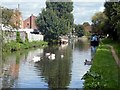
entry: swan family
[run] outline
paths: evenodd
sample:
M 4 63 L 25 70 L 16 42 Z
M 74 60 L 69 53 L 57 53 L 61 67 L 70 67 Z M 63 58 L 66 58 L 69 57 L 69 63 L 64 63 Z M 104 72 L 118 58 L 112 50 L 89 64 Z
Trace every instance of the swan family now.
M 49 59 L 54 60 L 55 58 L 55 54 L 51 53 L 46 53 L 45 56 Z
M 48 56 L 48 59 L 53 60 L 54 60 L 56 55 L 52 53 L 46 53 L 47 54 L 45 54 L 47 58 Z M 59 56 L 62 58 L 65 56 L 63 54 Z
M 50 54 L 48 57 L 49 59 L 54 60 L 55 58 L 55 54 Z
M 45 56 L 50 60 L 54 60 L 56 55 L 53 53 L 46 53 Z M 41 58 L 40 56 L 34 56 L 32 60 L 34 61 L 32 62 L 38 62 L 42 59 Z M 59 56 L 62 58 L 65 56 L 63 54 Z

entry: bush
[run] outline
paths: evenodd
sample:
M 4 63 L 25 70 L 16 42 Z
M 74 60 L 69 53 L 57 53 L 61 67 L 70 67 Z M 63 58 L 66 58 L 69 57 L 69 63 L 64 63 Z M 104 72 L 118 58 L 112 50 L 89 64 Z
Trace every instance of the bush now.
M 3 52 L 12 51 L 10 52 L 17 51 L 22 49 L 26 49 L 34 47 L 41 47 L 48 44 L 47 42 L 41 41 L 25 42 L 23 43 L 22 41 L 22 43 L 14 41 L 12 41 L 3 45 Z
M 16 42 L 20 43 L 24 43 L 23 42 L 20 37 L 20 34 L 17 30 L 16 35 Z

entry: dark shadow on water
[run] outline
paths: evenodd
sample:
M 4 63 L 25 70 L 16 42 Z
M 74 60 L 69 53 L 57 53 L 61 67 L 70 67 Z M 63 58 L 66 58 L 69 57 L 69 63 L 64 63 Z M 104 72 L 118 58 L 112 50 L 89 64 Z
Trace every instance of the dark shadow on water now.
M 91 59 L 92 61 L 94 57 L 97 49 L 97 46 L 91 46 Z

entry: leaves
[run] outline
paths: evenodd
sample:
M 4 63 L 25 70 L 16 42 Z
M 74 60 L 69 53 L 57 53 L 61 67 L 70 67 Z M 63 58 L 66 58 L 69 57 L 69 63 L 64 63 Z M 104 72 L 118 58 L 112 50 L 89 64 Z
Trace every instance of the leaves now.
M 105 7 L 105 11 L 104 11 L 106 16 L 108 17 L 108 22 L 110 23 L 110 27 L 107 29 L 110 29 L 110 32 L 107 32 L 111 34 L 109 35 L 115 40 L 117 40 L 119 37 L 120 39 L 120 37 L 117 36 L 120 36 L 120 32 L 119 34 L 120 30 L 119 28 L 120 16 L 120 1 L 116 2 L 112 2 L 108 1 L 109 2 L 105 2 L 104 7 Z
M 71 14 L 71 13 L 73 9 L 73 3 L 71 2 L 46 2 L 46 9 L 43 9 L 42 11 L 37 18 L 36 22 L 38 27 L 41 32 L 45 37 L 45 40 L 49 42 L 54 41 L 58 41 L 59 37 L 59 36 L 63 35 L 67 35 L 68 33 L 72 31 L 73 25 L 73 14 Z
M 21 12 L 20 14 L 19 10 L 15 10 L 2 7 L 0 7 L 0 8 L 2 11 L 2 16 L 1 14 L 2 18 L 2 24 L 6 27 L 7 26 L 11 26 L 13 28 L 20 28 L 21 20 L 20 22 L 20 18 Z
M 75 27 L 75 31 L 72 33 L 75 33 L 76 36 L 80 37 L 84 35 L 84 33 L 82 25 L 78 25 L 80 24 L 73 26 Z
M 107 19 L 106 15 L 102 12 L 99 12 L 95 13 L 96 14 L 92 17 L 92 21 L 93 25 L 92 23 L 93 27 L 93 32 L 98 32 L 99 34 L 103 33 L 105 25 L 105 23 Z
M 95 89 L 95 88 L 99 90 L 99 89 L 104 88 L 108 87 L 107 86 L 107 83 L 106 82 L 102 82 L 103 76 L 95 72 L 92 72 L 90 71 L 86 73 L 82 78 L 83 79 L 87 80 L 85 81 L 89 83 L 86 83 L 84 87 L 87 88 L 88 88 L 91 89 L 89 88 Z
M 4 8 L 2 6 L 1 10 L 2 8 L 2 24 L 4 24 L 6 26 L 11 25 L 11 24 L 10 20 L 13 14 L 13 10 L 12 9 Z

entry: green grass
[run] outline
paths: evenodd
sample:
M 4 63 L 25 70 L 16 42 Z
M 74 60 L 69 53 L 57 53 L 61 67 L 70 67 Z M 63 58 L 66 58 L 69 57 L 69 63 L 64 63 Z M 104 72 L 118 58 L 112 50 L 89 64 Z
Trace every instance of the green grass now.
M 110 39 L 106 39 L 102 40 L 102 43 L 105 44 L 109 44 L 113 46 L 115 50 L 117 55 L 118 55 L 118 56 L 120 60 L 120 41 L 114 41 Z
M 107 90 L 111 89 L 112 90 L 118 90 L 120 87 L 119 88 L 120 82 L 119 84 L 120 78 L 120 69 L 117 65 L 112 55 L 110 48 L 108 48 L 108 47 L 104 45 L 100 45 L 99 48 L 98 48 L 94 58 L 93 63 L 91 67 L 89 72 L 85 74 L 83 78 L 85 79 L 84 87 L 89 90 L 90 89 L 94 89 L 92 88 L 99 90 L 103 90 L 103 89 Z
M 47 45 L 49 43 L 42 41 L 37 41 L 29 42 L 25 42 L 19 43 L 15 41 L 12 41 L 3 45 L 3 52 L 9 52 L 10 51 L 11 52 L 20 50 L 27 49 L 34 47 L 42 47 Z

